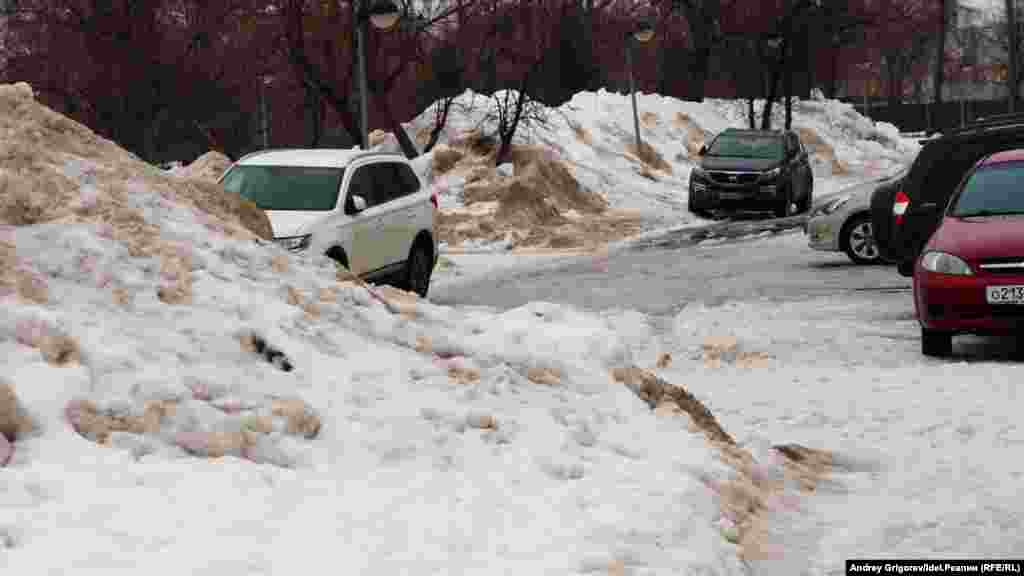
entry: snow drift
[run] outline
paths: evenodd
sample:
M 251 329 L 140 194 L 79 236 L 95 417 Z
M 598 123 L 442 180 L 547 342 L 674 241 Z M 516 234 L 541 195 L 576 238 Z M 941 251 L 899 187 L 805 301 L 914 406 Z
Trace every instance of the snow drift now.
M 726 127 L 747 127 L 747 102 L 742 100 L 713 100 L 691 102 L 650 94 L 637 94 L 643 147 L 636 149 L 629 96 L 603 91 L 577 93 L 569 102 L 557 108 L 541 108 L 531 115 L 541 120 L 522 125 L 512 141 L 515 147 L 542 149 L 549 163 L 560 164 L 573 178 L 567 186 L 601 198 L 607 207 L 606 215 L 630 216 L 600 239 L 607 241 L 659 225 L 676 225 L 694 219 L 686 210 L 688 180 L 701 145 Z M 496 124 L 491 97 L 467 91 L 455 99 L 437 147 L 416 162 L 422 177 L 439 188 L 444 216 L 461 224 L 460 234 L 448 234 L 443 238 L 452 244 L 483 241 L 495 246 L 525 246 L 522 238 L 510 238 L 515 227 L 496 214 L 499 206 L 468 192 L 470 187 L 500 189 L 520 171 L 518 163 L 512 173 L 494 168 L 494 135 Z M 821 181 L 852 176 L 862 179 L 889 173 L 913 156 L 920 145 L 900 136 L 895 126 L 874 122 L 856 112 L 852 105 L 832 100 L 798 100 L 793 105 L 793 126 L 811 153 L 816 178 Z M 419 146 L 425 145 L 433 128 L 438 101 L 405 126 Z M 378 149 L 398 151 L 393 135 L 380 133 L 374 141 Z M 579 233 L 561 221 L 532 224 L 548 231 L 547 237 L 556 236 L 555 227 Z M 773 126 L 784 125 L 784 107 L 774 106 Z M 590 214 L 586 221 L 601 221 L 600 214 Z M 755 102 L 759 118 L 764 102 Z
M 192 573 L 214 566 L 223 574 L 315 572 L 327 562 L 355 573 L 588 573 L 608 570 L 667 573 L 683 570 L 736 575 L 744 572 L 729 530 L 742 520 L 721 515 L 721 489 L 735 475 L 728 461 L 703 437 L 707 416 L 681 392 L 661 384 L 658 395 L 683 401 L 657 414 L 633 389 L 611 378 L 611 369 L 642 364 L 632 343 L 651 338 L 651 329 L 641 315 L 619 312 L 598 316 L 539 302 L 510 311 L 454 310 L 403 295 L 412 305 L 390 309 L 357 284 L 338 283 L 336 266 L 321 255 L 291 255 L 260 239 L 257 212 L 213 187 L 167 175 L 35 102 L 27 86 L 2 86 L 0 108 L 5 293 L 0 296 L 0 413 L 5 417 L 0 502 L 0 553 L 12 574 L 73 571 Z

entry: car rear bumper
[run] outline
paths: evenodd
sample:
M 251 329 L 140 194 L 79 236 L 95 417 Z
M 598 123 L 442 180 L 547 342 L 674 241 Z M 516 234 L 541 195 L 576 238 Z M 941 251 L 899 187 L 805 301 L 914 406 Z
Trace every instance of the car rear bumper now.
M 1016 284 L 1024 285 L 1024 276 L 1012 275 L 986 276 L 956 276 L 927 272 L 919 267 L 914 271 L 913 290 L 918 320 L 922 327 L 933 330 L 994 335 L 1024 333 L 1024 305 L 991 305 L 986 300 L 986 286 Z

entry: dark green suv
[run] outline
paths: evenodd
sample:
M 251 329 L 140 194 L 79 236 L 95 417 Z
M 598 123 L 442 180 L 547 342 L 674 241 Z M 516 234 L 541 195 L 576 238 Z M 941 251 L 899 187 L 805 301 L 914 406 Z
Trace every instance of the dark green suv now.
M 950 198 L 963 178 L 978 160 L 990 154 L 1004 150 L 1024 147 L 1024 114 L 1009 114 L 978 121 L 921 142 L 923 146 L 904 179 L 880 186 L 872 193 L 871 210 L 873 234 L 882 258 L 897 264 L 900 275 L 912 276 L 914 263 L 941 220 Z
M 811 206 L 813 190 L 813 177 L 808 154 L 794 131 L 774 131 L 727 129 L 717 135 L 710 144 L 702 147 L 700 164 L 691 171 L 689 187 L 689 210 L 700 217 L 709 218 L 714 212 L 729 211 L 772 211 L 778 218 L 805 211 Z

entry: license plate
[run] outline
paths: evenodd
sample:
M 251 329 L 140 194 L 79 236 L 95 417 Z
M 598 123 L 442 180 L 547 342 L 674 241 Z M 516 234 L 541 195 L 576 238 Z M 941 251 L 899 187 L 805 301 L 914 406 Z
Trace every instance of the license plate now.
M 1024 304 L 1024 285 L 1007 285 L 1005 286 L 990 286 L 986 287 L 986 299 L 989 304 L 1015 304 L 1019 305 Z

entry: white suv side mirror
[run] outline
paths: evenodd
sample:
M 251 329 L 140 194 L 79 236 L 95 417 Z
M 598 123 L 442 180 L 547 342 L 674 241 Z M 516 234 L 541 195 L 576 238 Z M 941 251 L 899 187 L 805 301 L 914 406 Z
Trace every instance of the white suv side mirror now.
M 352 199 L 354 208 L 358 211 L 364 211 L 367 207 L 367 203 L 364 197 L 360 195 L 353 195 Z

